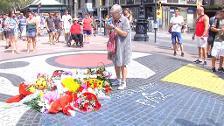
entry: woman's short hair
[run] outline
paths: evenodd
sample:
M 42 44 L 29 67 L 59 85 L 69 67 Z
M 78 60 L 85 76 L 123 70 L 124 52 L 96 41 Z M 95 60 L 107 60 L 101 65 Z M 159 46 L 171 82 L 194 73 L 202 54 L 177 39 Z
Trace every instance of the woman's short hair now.
M 116 4 L 115 4 L 111 7 L 110 12 L 111 13 L 117 12 L 122 13 L 122 7 L 120 5 Z

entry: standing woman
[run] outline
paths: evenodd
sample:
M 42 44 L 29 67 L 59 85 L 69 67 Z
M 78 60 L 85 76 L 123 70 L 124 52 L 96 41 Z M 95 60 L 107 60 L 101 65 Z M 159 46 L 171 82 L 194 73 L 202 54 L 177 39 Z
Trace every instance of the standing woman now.
M 125 8 L 123 12 L 124 16 L 128 18 L 130 25 L 132 25 L 133 21 L 133 16 L 131 10 L 129 8 Z
M 113 5 L 110 11 L 110 13 L 112 17 L 112 23 L 107 23 L 107 26 L 106 26 L 110 32 L 114 32 L 116 35 L 115 39 L 116 45 L 116 50 L 112 59 L 113 62 L 115 66 L 115 70 L 118 81 L 120 86 L 117 88 L 120 90 L 122 90 L 126 88 L 127 67 L 131 60 L 132 49 L 131 45 L 131 41 L 130 37 L 131 31 L 130 24 L 128 18 L 123 15 L 121 6 L 117 4 L 116 4 L 114 5 Z M 121 77 L 122 74 L 122 79 Z
M 14 13 L 11 11 L 10 10 L 8 17 L 10 17 L 6 19 L 6 26 L 5 26 L 7 29 L 7 33 L 9 41 L 12 47 L 12 53 L 18 53 L 17 49 L 16 40 L 15 32 L 17 27 L 17 22 L 13 17 Z
M 90 37 L 92 33 L 92 20 L 87 12 L 85 15 L 85 18 L 83 20 L 83 28 L 84 38 L 84 42 L 89 43 L 90 41 Z
M 133 28 L 133 16 L 131 10 L 129 8 L 125 8 L 123 11 L 124 16 L 127 17 L 130 25 L 131 29 Z M 132 37 L 130 33 L 130 35 L 130 40 Z
M 31 44 L 33 47 L 34 52 L 36 49 L 36 39 L 37 27 L 38 23 L 37 23 L 36 19 L 32 13 L 33 12 L 29 12 L 28 15 L 26 30 L 27 30 L 27 53 L 30 53 L 31 48 Z

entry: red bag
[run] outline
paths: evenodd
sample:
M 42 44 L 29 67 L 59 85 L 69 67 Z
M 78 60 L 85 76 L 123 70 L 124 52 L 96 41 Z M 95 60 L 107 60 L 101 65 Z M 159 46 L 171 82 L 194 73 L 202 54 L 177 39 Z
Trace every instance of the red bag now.
M 111 53 L 115 53 L 116 51 L 116 41 L 115 43 L 116 33 L 114 32 L 110 32 L 109 37 L 109 39 L 107 45 L 107 51 Z

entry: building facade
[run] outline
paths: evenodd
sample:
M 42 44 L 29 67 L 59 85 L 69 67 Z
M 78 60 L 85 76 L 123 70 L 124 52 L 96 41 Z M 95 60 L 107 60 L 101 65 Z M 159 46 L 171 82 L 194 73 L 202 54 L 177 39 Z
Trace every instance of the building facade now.
M 65 4 L 70 12 L 72 16 L 80 16 L 87 12 L 92 14 L 92 15 L 97 17 L 100 19 L 104 18 L 107 13 L 108 15 L 108 12 L 111 6 L 116 3 L 120 4 L 123 8 L 129 8 L 132 10 L 134 18 L 137 19 L 139 15 L 139 7 L 142 1 L 143 3 L 145 19 L 154 19 L 155 15 L 155 3 L 161 2 L 161 6 L 156 12 L 159 25 L 163 29 L 168 27 L 169 25 L 170 18 L 174 15 L 174 9 L 177 7 L 181 9 L 181 15 L 184 17 L 185 21 L 190 28 L 194 28 L 194 22 L 197 16 L 196 13 L 196 9 L 197 5 L 207 4 L 206 5 L 206 6 L 213 5 L 220 5 L 220 3 L 224 4 L 224 0 L 57 0 L 60 2 Z M 210 14 L 213 15 L 213 13 Z
M 121 4 L 120 5 L 124 8 L 129 8 L 132 10 L 134 19 L 137 19 L 139 15 L 139 7 L 141 3 L 142 2 L 143 2 L 144 10 L 144 14 L 146 19 L 153 19 L 155 16 L 155 3 L 159 2 L 159 0 L 109 0 L 77 0 L 78 6 L 77 8 L 79 13 L 80 14 L 88 12 L 92 13 L 95 16 L 99 17 L 104 18 L 107 13 L 108 15 L 108 11 L 111 6 L 115 3 Z M 193 27 L 194 23 L 193 23 L 196 16 L 195 13 L 197 4 L 202 3 L 202 0 L 160 0 L 161 4 L 161 6 L 159 10 L 157 10 L 157 14 L 156 12 L 158 18 L 159 26 L 163 28 L 167 28 L 169 24 L 170 19 L 174 13 L 174 9 L 177 7 L 181 8 L 181 14 L 185 19 L 185 20 L 189 27 Z

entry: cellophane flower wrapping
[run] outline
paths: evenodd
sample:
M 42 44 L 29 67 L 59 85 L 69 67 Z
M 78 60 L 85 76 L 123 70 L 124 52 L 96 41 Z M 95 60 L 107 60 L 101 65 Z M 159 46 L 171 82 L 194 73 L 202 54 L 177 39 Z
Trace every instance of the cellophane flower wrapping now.
M 71 71 L 57 70 L 50 75 L 39 73 L 36 79 L 32 82 L 34 83 L 30 84 L 20 83 L 27 86 L 20 86 L 26 90 L 30 92 L 25 95 L 23 94 L 18 94 L 19 98 L 22 96 L 19 102 L 17 100 L 16 102 L 24 104 L 39 112 L 46 113 L 50 113 L 55 114 L 62 111 L 66 115 L 74 115 L 74 111 L 84 112 L 88 112 L 97 111 L 101 108 L 101 105 L 99 99 L 110 99 L 110 95 L 112 90 L 109 79 L 110 79 L 111 75 L 103 66 L 94 69 L 90 69 L 80 70 L 72 69 Z

